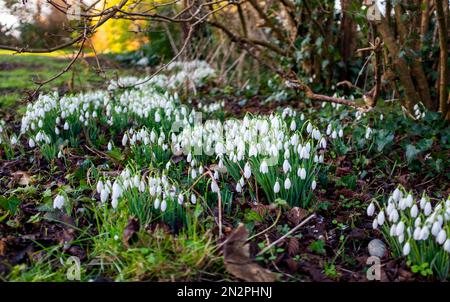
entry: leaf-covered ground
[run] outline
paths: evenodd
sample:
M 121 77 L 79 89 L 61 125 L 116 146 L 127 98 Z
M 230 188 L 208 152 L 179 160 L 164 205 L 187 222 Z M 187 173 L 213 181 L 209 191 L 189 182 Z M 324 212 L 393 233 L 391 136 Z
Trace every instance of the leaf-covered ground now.
M 396 103 L 385 103 L 367 114 L 346 107 L 310 102 L 293 93 L 279 100 L 277 90 L 219 88 L 214 81 L 214 73 L 200 63 L 192 63 L 189 81 L 180 75 L 187 61 L 157 79 L 132 87 L 123 87 L 140 80 L 131 77 L 116 85 L 104 82 L 99 93 L 75 94 L 64 99 L 63 82 L 53 86 L 61 94 L 35 100 L 33 105 L 13 107 L 19 114 L 3 113 L 0 177 L 0 278 L 4 280 L 37 281 L 66 281 L 68 268 L 80 259 L 80 279 L 118 281 L 133 280 L 196 281 L 200 280 L 295 281 L 367 281 L 369 242 L 377 237 L 384 242 L 387 250 L 381 259 L 381 281 L 442 280 L 438 272 L 448 270 L 448 257 L 439 265 L 399 254 L 395 245 L 381 228 L 373 229 L 374 217 L 367 216 L 367 207 L 373 202 L 383 205 L 399 185 L 418 200 L 425 193 L 433 205 L 449 196 L 450 127 L 435 114 L 418 107 L 416 119 L 405 115 Z M 2 83 L 2 106 L 9 106 L 18 99 L 16 89 L 26 87 L 20 74 L 24 61 L 17 62 L 2 59 L 2 77 L 19 77 Z M 243 122 L 224 129 L 231 146 L 214 135 L 220 122 L 236 120 Z M 198 134 L 206 143 L 200 154 L 193 152 Z M 197 123 L 192 108 L 202 113 L 201 121 Z M 188 153 L 169 146 L 174 142 Z M 194 138 L 191 145 L 185 143 L 184 137 Z M 142 78 L 141 71 L 127 71 Z M 181 127 L 177 133 L 172 126 L 178 123 Z M 250 137 L 259 137 L 254 146 Z M 268 163 L 275 153 L 275 162 Z

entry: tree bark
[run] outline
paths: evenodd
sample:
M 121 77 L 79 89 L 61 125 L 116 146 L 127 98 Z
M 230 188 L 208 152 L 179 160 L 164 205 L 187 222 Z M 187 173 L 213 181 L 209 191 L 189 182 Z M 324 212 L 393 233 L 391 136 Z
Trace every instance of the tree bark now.
M 447 37 L 446 18 L 444 10 L 444 2 L 441 0 L 435 0 L 436 9 L 439 32 L 440 59 L 439 70 L 439 111 L 443 114 L 444 118 L 447 114 L 448 106 L 448 94 L 449 94 L 447 86 L 448 80 L 448 52 Z

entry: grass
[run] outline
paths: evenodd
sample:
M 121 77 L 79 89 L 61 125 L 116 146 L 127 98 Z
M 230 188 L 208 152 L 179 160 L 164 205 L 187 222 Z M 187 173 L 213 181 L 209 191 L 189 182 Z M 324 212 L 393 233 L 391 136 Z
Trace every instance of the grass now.
M 18 108 L 25 103 L 23 101 L 27 96 L 27 92 L 31 92 L 38 86 L 32 81 L 43 81 L 52 77 L 62 71 L 69 63 L 71 59 L 71 55 L 65 52 L 57 52 L 49 54 L 12 54 L 14 52 L 0 51 L 0 111 L 11 111 Z M 92 89 L 104 88 L 107 82 L 104 76 L 97 72 L 97 64 L 93 56 L 88 54 L 83 58 L 78 58 L 79 62 L 72 67 L 71 70 L 43 87 L 42 91 L 45 93 L 52 91 L 64 92 L 74 92 Z M 109 60 L 105 57 L 100 57 L 107 79 L 115 77 L 116 73 L 122 75 L 131 73 L 131 70 L 118 70 L 108 66 Z

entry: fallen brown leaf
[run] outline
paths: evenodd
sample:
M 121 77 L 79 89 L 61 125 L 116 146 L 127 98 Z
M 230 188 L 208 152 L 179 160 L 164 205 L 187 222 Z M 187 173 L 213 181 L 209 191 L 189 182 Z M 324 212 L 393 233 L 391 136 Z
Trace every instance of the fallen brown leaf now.
M 297 238 L 293 237 L 291 237 L 288 242 L 288 245 L 287 249 L 288 253 L 290 256 L 294 256 L 298 254 L 299 250 L 299 242 Z
M 2 240 L 0 240 L 0 256 L 4 256 L 6 253 L 6 242 Z
M 124 245 L 128 248 L 132 240 L 133 242 L 136 237 L 136 233 L 139 229 L 140 228 L 138 219 L 137 218 L 131 217 L 128 221 L 128 223 L 126 227 L 123 232 L 122 241 Z
M 18 180 L 18 184 L 20 185 L 24 185 L 24 186 L 28 185 L 31 181 L 31 177 L 30 176 L 27 172 L 23 171 L 18 171 L 11 173 L 11 174 L 15 180 Z
M 239 224 L 232 234 L 228 238 L 224 246 L 224 253 L 225 267 L 228 272 L 234 276 L 245 281 L 252 282 L 273 282 L 277 279 L 275 274 L 255 263 L 250 259 L 249 244 L 247 243 L 248 235 L 248 231 L 243 224 Z
M 308 214 L 307 210 L 297 207 L 293 207 L 287 214 L 287 218 L 290 223 L 294 226 L 298 225 L 307 215 Z

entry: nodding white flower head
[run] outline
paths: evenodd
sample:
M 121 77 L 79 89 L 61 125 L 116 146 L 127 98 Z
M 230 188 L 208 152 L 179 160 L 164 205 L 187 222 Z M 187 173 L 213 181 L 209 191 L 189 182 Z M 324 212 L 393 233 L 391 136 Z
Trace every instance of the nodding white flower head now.
M 342 138 L 344 134 L 343 131 L 343 129 L 340 129 L 338 135 L 341 139 Z
M 268 171 L 268 166 L 266 161 L 265 160 L 261 163 L 260 168 L 260 173 L 265 174 L 267 174 L 269 170 Z
M 100 194 L 103 189 L 104 185 L 102 181 L 100 181 L 102 180 L 98 181 L 96 188 L 97 192 L 98 193 Z
M 327 145 L 326 139 L 323 137 L 322 137 L 319 144 L 320 144 L 321 148 L 326 149 Z
M 410 247 L 410 243 L 408 242 L 407 241 L 403 247 L 403 250 L 402 251 L 404 256 L 408 256 L 410 252 L 411 248 Z
M 374 230 L 378 228 L 378 221 L 376 217 L 373 221 L 372 226 L 372 227 Z
M 194 193 L 192 193 L 191 196 L 190 200 L 192 204 L 196 204 L 197 199 Z
M 118 199 L 116 198 L 112 198 L 111 205 L 114 209 L 117 209 L 118 205 Z
M 289 178 L 286 178 L 286 179 L 284 183 L 284 187 L 287 191 L 288 190 L 291 188 L 291 182 Z
M 369 217 L 373 216 L 373 215 L 375 211 L 375 207 L 374 203 L 370 203 L 370 204 L 367 209 L 367 214 Z
M 403 235 L 404 233 L 405 227 L 405 223 L 402 221 L 400 221 L 397 226 L 396 229 L 396 235 L 399 236 Z
M 302 167 L 298 169 L 297 174 L 302 180 L 305 180 L 306 178 L 306 169 L 303 167 Z
M 396 188 L 393 193 L 393 197 L 392 195 L 394 201 L 398 202 L 402 196 L 402 195 L 401 191 L 397 188 Z
M 385 216 L 383 211 L 381 211 L 377 216 L 377 221 L 379 226 L 383 225 L 383 224 L 385 220 Z
M 441 229 L 437 236 L 436 240 L 438 244 L 443 245 L 447 238 L 447 235 L 444 229 Z
M 241 193 L 242 191 L 242 187 L 240 182 L 237 182 L 236 187 L 235 188 L 238 193 Z
M 100 193 L 100 200 L 103 205 L 107 200 L 109 195 L 109 191 L 105 188 L 103 188 Z
M 125 146 L 126 146 L 126 145 L 128 141 L 128 135 L 125 133 L 122 139 L 122 145 Z
M 161 117 L 158 111 L 156 111 L 155 114 L 155 122 L 158 123 L 161 121 Z
M 424 209 L 427 202 L 426 198 L 424 197 L 422 197 L 420 201 L 420 208 L 423 209 Z
M 444 250 L 448 252 L 449 254 L 450 252 L 450 239 L 447 239 L 444 244 Z
M 159 198 L 156 198 L 154 202 L 154 207 L 155 209 L 159 209 L 159 208 L 161 204 L 161 202 Z
M 433 236 L 437 236 L 441 229 L 442 229 L 441 224 L 437 221 L 435 221 L 432 226 L 431 232 Z
M 251 177 L 251 168 L 249 163 L 247 162 L 244 167 L 244 176 L 247 180 L 248 179 Z
M 413 235 L 413 239 L 417 241 L 418 240 L 420 240 L 421 236 L 421 229 L 420 227 L 416 227 L 414 230 Z
M 316 189 L 317 185 L 317 184 L 316 180 L 313 180 L 311 184 L 311 189 L 314 190 Z
M 311 134 L 310 133 L 312 132 L 313 128 L 312 124 L 309 122 L 308 121 L 307 128 L 307 133 Z
M 394 208 L 389 215 L 388 219 L 390 219 L 388 220 L 395 223 L 397 222 L 399 218 L 399 214 L 397 210 Z
M 289 172 L 291 170 L 291 166 L 288 160 L 284 160 L 283 165 L 283 171 L 285 174 Z
M 60 209 L 60 211 L 63 207 L 65 202 L 65 198 L 61 195 L 58 194 L 54 199 L 53 204 L 53 208 L 58 209 Z
M 429 233 L 429 228 L 426 226 L 424 226 L 421 230 L 420 236 L 420 240 L 427 240 L 429 236 L 430 232 Z
M 432 211 L 432 207 L 430 202 L 427 202 L 425 205 L 424 212 L 425 216 L 429 216 L 430 215 Z
M 69 125 L 67 121 L 66 121 L 63 127 L 64 130 L 69 130 Z
M 111 151 L 112 149 L 112 142 L 110 141 L 107 146 L 108 151 Z
M 369 127 L 367 127 L 365 135 L 366 140 L 367 139 L 369 139 L 372 133 L 372 129 Z
M 216 181 L 212 181 L 211 184 L 211 188 L 212 192 L 217 193 L 221 192 L 220 191 L 220 189 Z
M 416 204 L 415 204 L 411 207 L 410 212 L 411 217 L 416 218 L 418 214 L 419 210 L 418 212 L 418 208 Z
M 406 196 L 406 203 L 407 207 L 411 207 L 413 203 L 413 198 L 411 194 L 408 194 L 407 198 Z
M 292 120 L 291 124 L 290 125 L 290 129 L 291 131 L 295 131 L 297 126 L 295 120 Z
M 183 204 L 184 200 L 184 196 L 181 192 L 178 196 L 178 202 L 181 206 Z
M 273 188 L 275 194 L 279 193 L 280 189 L 280 185 L 278 181 L 276 181 Z
M 30 148 L 34 148 L 35 146 L 35 142 L 31 137 L 29 140 L 29 146 Z
M 164 212 L 166 211 L 167 207 L 167 203 L 165 199 L 163 199 L 163 201 L 161 203 L 161 211 Z

